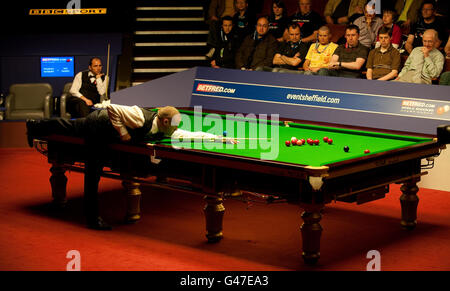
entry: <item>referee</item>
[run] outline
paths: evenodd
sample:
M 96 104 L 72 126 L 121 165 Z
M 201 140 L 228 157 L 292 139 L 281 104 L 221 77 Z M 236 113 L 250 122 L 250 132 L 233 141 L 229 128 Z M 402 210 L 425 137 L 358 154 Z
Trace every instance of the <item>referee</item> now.
M 109 78 L 102 73 L 102 68 L 103 68 L 101 60 L 97 57 L 90 58 L 88 70 L 80 72 L 75 76 L 70 92 L 71 96 L 67 101 L 67 110 L 73 118 L 85 117 L 89 114 L 93 105 L 101 102 L 101 96 L 105 94 L 109 83 Z

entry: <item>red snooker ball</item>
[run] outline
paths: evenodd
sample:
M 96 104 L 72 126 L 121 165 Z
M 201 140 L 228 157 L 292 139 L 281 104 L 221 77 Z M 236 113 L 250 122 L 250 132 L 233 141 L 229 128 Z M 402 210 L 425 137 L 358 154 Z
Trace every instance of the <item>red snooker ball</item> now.
M 324 137 L 323 140 L 323 141 L 327 143 L 329 139 L 328 137 Z
M 307 138 L 307 143 L 311 145 L 313 144 L 313 141 L 310 137 L 308 140 Z
M 292 137 L 291 140 L 292 145 L 296 145 L 298 140 L 296 137 Z
M 327 143 L 331 145 L 333 142 L 333 141 L 330 137 L 327 142 L 329 142 Z
M 319 145 L 320 142 L 317 138 L 315 141 L 314 139 L 314 144 L 317 145 Z
M 370 150 L 367 149 L 363 152 L 366 154 L 370 153 Z
M 290 142 L 291 141 L 287 140 L 285 141 L 285 145 L 289 147 L 290 146 Z
M 300 140 L 299 140 L 296 142 L 297 146 L 302 146 L 303 144 L 304 143 Z

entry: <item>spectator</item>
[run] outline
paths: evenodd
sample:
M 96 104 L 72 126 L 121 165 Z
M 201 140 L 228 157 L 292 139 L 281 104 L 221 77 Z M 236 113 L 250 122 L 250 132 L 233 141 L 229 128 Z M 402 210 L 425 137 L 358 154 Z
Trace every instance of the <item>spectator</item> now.
M 95 57 L 90 59 L 88 70 L 80 72 L 75 76 L 70 92 L 71 96 L 67 101 L 67 111 L 75 118 L 84 117 L 89 114 L 94 104 L 100 103 L 101 96 L 105 94 L 109 83 L 109 79 L 102 71 L 103 66 L 100 58 Z
M 277 46 L 277 42 L 273 35 L 268 34 L 268 27 L 269 23 L 267 17 L 261 17 L 257 20 L 256 31 L 251 35 L 246 36 L 236 55 L 236 68 L 244 70 L 255 70 L 257 67 L 272 66 L 272 62 Z
M 211 61 L 211 66 L 215 68 L 235 68 L 235 56 L 237 49 L 239 45 L 237 38 L 233 31 L 233 20 L 231 16 L 226 16 L 222 18 L 222 24 L 220 32 L 218 38 L 219 40 L 219 44 L 216 48 Z
M 209 12 L 208 14 L 210 23 L 212 21 L 219 22 L 222 17 L 227 16 L 232 16 L 235 14 L 234 1 L 236 0 L 211 0 L 211 2 L 209 6 Z
M 248 0 L 235 0 L 235 8 L 236 12 L 233 17 L 233 21 L 235 32 L 240 42 L 248 35 L 252 33 L 254 28 L 255 20 L 254 15 L 249 12 L 248 7 Z
M 399 17 L 397 22 L 405 31 L 410 32 L 410 26 L 418 21 L 419 15 L 419 11 L 422 4 L 423 0 L 397 0 L 395 5 L 395 9 Z
M 438 33 L 432 29 L 424 31 L 423 38 L 423 46 L 414 48 L 406 61 L 402 70 L 396 80 L 402 82 L 420 83 L 427 84 L 431 84 L 433 78 L 438 78 L 444 66 L 444 57 L 440 51 L 436 47 L 436 43 L 438 39 Z
M 296 14 L 291 17 L 291 23 L 297 23 L 301 29 L 301 41 L 307 43 L 316 41 L 317 37 L 317 32 L 320 27 L 324 24 L 322 17 L 317 13 L 311 9 L 311 0 L 298 0 L 299 9 Z
M 328 0 L 328 1 L 325 7 L 324 13 L 325 19 L 328 24 L 345 24 L 353 22 L 358 17 L 363 15 L 363 10 L 367 0 Z
M 444 49 L 445 51 L 446 57 L 449 58 L 450 58 L 450 35 L 447 41 L 447 43 Z
M 402 39 L 402 34 L 401 29 L 397 24 L 393 23 L 396 15 L 396 12 L 392 9 L 388 8 L 384 10 L 383 11 L 383 27 L 386 27 L 390 29 L 392 34 L 391 41 L 392 46 L 397 49 L 401 47 Z M 380 47 L 380 42 L 378 37 L 377 36 L 377 41 L 375 45 L 376 48 Z
M 276 67 L 272 71 L 279 72 L 289 72 L 294 71 L 299 72 L 299 68 L 301 68 L 305 57 L 308 50 L 308 45 L 302 42 L 301 41 L 301 35 L 300 28 L 297 23 L 292 23 L 294 24 L 289 25 L 288 31 L 289 35 L 289 41 L 281 43 L 273 59 L 273 63 Z
M 225 16 L 234 16 L 235 12 L 234 4 L 235 0 L 212 0 L 209 6 L 208 15 L 209 33 L 208 35 L 207 44 L 210 49 L 206 56 L 211 59 L 216 47 L 219 45 L 219 40 L 217 37 L 220 30 L 220 19 Z
M 368 55 L 368 48 L 363 45 L 359 42 L 359 28 L 355 25 L 348 25 L 345 33 L 346 43 L 338 46 L 334 53 L 330 62 L 327 68 L 323 68 L 318 71 L 318 74 L 324 76 L 331 76 L 355 78 L 361 78 L 361 71 Z
M 278 0 L 274 0 L 272 4 L 272 9 L 271 13 L 269 17 L 269 32 L 280 42 L 285 41 L 285 33 L 287 29 L 288 23 L 287 9 L 283 1 Z M 287 38 L 287 32 L 286 35 Z
M 365 6 L 364 15 L 356 19 L 353 24 L 357 25 L 360 30 L 360 35 L 359 42 L 364 45 L 370 49 L 371 47 L 375 45 L 376 40 L 378 31 L 383 24 L 383 20 L 376 16 L 374 10 L 368 5 Z
M 436 42 L 436 48 L 440 47 L 443 41 L 447 40 L 447 35 L 446 26 L 441 20 L 436 17 L 435 10 L 435 2 L 432 0 L 427 0 L 423 2 L 421 9 L 421 13 L 422 17 L 412 26 L 405 45 L 405 48 L 409 54 L 414 48 L 422 45 L 422 36 L 425 31 L 429 29 L 435 29 L 438 33 L 438 38 Z
M 310 75 L 315 74 L 322 68 L 327 68 L 332 56 L 338 45 L 330 41 L 331 35 L 330 29 L 326 26 L 322 26 L 318 31 L 318 41 L 314 44 L 311 45 L 308 52 L 303 66 L 304 70 L 304 74 Z
M 376 79 L 377 80 L 389 80 L 393 79 L 397 77 L 401 62 L 400 52 L 392 46 L 391 41 L 392 32 L 390 28 L 386 27 L 382 27 L 379 32 L 380 47 L 372 50 L 369 54 L 367 61 L 367 72 L 366 77 L 370 80 Z
M 450 86 L 450 71 L 447 71 L 442 74 L 440 78 L 439 85 L 443 85 Z
M 447 28 L 449 28 L 449 19 L 448 15 L 449 11 L 450 1 L 446 0 L 436 0 L 436 14 L 437 16 L 442 18 L 444 23 L 447 23 Z

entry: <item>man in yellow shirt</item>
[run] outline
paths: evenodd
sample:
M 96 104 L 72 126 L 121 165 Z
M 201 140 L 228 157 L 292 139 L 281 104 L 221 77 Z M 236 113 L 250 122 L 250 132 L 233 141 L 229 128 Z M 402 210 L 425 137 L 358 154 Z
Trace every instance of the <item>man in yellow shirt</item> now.
M 309 75 L 316 74 L 322 68 L 327 68 L 333 54 L 338 45 L 330 41 L 331 35 L 330 29 L 326 26 L 322 26 L 318 32 L 318 41 L 310 46 L 309 50 L 305 59 L 303 67 L 305 74 Z

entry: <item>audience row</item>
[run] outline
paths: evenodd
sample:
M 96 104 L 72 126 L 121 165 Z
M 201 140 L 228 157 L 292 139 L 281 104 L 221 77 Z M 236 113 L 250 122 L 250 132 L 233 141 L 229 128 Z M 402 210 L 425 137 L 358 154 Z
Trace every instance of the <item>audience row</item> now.
M 421 1 L 419 8 L 421 12 L 416 22 L 409 21 L 410 33 L 402 42 L 401 26 L 416 16 L 401 12 L 399 18 L 395 9 L 384 9 L 380 19 L 375 12 L 375 6 L 366 5 L 371 1 L 328 1 L 324 14 L 325 20 L 317 13 L 311 10 L 311 0 L 299 0 L 298 11 L 288 19 L 285 4 L 281 1 L 273 1 L 271 15 L 257 18 L 255 30 L 246 0 L 230 0 L 237 12 L 232 15 L 222 15 L 227 12 L 218 10 L 214 2 L 222 2 L 226 4 L 226 0 L 212 1 L 210 8 L 210 15 L 216 15 L 210 18 L 210 31 L 208 42 L 211 49 L 208 55 L 213 67 L 237 68 L 244 70 L 259 70 L 360 78 L 367 69 L 366 77 L 370 79 L 391 80 L 430 84 L 432 80 L 439 77 L 446 59 L 440 50 L 444 51 L 445 43 L 445 54 L 450 57 L 450 39 L 447 32 L 446 25 L 442 24 L 436 14 L 436 2 L 432 0 Z M 330 24 L 341 23 L 352 21 L 346 27 L 344 36 L 336 43 L 331 42 Z M 441 83 L 449 83 L 449 74 L 445 73 L 441 78 Z M 408 57 L 403 67 L 401 53 Z M 364 12 L 357 8 L 364 4 Z

